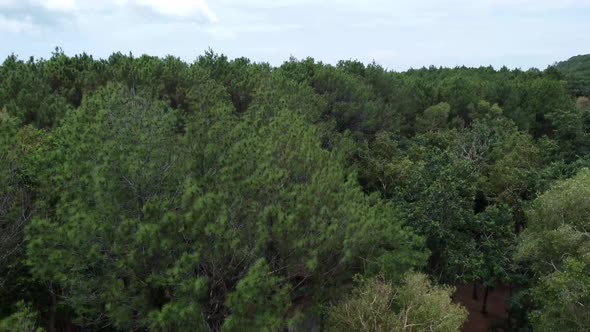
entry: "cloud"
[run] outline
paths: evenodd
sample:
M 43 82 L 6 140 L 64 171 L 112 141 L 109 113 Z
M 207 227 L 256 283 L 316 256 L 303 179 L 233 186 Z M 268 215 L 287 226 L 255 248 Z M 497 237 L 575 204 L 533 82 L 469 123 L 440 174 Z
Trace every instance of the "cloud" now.
M 38 32 L 39 28 L 33 21 L 31 17 L 27 17 L 23 19 L 19 19 L 11 18 L 0 15 L 0 32 L 17 33 L 31 33 Z
M 427 65 L 488 64 L 526 67 L 541 66 L 571 55 L 586 52 L 590 36 L 574 32 L 590 30 L 590 22 L 584 14 L 590 7 L 590 0 L 423 0 L 417 1 L 365 0 L 59 0 L 0 0 L 0 37 L 6 37 L 0 45 L 0 55 L 13 52 L 38 55 L 58 44 L 69 52 L 85 51 L 105 57 L 113 51 L 129 51 L 162 55 L 171 53 L 189 59 L 208 47 L 231 56 L 247 56 L 255 60 L 279 64 L 291 55 L 303 58 L 310 56 L 323 61 L 333 62 L 342 58 L 358 58 L 364 61 L 376 60 L 382 65 L 397 69 Z
M 558 1 L 552 0 L 481 0 L 476 3 L 486 6 L 500 8 L 515 8 L 535 10 L 540 9 L 551 9 L 584 6 L 588 6 L 588 2 L 585 0 L 562 0 Z M 459 2 L 466 2 L 463 0 L 459 0 Z
M 103 0 L 99 1 L 91 0 L 0 0 L 0 6 L 4 28 L 11 27 L 11 31 L 28 31 L 32 25 L 42 25 L 46 26 L 53 25 L 57 22 L 63 22 L 75 19 L 79 22 L 94 19 L 100 20 L 110 16 L 118 16 L 122 18 L 133 18 L 146 23 L 184 21 L 216 23 L 220 20 L 205 0 Z
M 231 29 L 225 29 L 214 26 L 207 29 L 207 33 L 211 36 L 215 37 L 215 38 L 223 40 L 227 40 L 236 39 L 238 36 L 236 32 Z
M 17 0 L 0 0 L 0 8 L 9 8 L 14 6 L 18 3 Z
M 76 0 L 38 0 L 33 2 L 37 4 L 50 11 L 67 12 L 72 12 L 76 11 L 77 7 Z
M 130 3 L 134 5 L 144 6 L 163 16 L 182 19 L 189 19 L 197 17 L 200 15 L 204 16 L 210 23 L 215 23 L 219 21 L 218 17 L 210 8 L 205 0 L 136 0 L 122 1 L 116 1 L 121 4 Z

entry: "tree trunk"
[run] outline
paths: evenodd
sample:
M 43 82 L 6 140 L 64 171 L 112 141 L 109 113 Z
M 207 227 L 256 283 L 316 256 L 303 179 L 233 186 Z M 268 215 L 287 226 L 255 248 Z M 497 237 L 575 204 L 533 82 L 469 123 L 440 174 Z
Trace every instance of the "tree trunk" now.
M 57 301 L 55 293 L 54 289 L 53 291 L 52 283 L 49 284 L 50 299 L 51 303 L 50 304 L 50 311 L 49 316 L 50 314 L 48 325 L 48 332 L 54 332 L 57 330 L 55 329 L 56 323 L 56 311 Z
M 477 283 L 473 283 L 473 291 L 472 296 L 473 300 L 478 300 L 477 285 Z
M 483 302 L 482 310 L 480 311 L 484 314 L 487 314 L 487 303 L 489 291 L 489 288 L 487 287 L 485 287 Z

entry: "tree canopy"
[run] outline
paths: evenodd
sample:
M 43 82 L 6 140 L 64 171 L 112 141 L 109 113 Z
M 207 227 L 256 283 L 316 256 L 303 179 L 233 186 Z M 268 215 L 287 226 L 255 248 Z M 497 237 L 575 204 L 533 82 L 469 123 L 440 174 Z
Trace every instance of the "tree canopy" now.
M 584 74 L 582 58 L 542 70 L 431 67 L 398 72 L 352 60 L 332 64 L 292 58 L 277 67 L 243 58 L 232 59 L 209 50 L 190 63 L 177 58 L 115 53 L 103 60 L 87 54 L 68 56 L 58 49 L 47 59 L 8 57 L 0 66 L 0 330 L 62 331 L 81 330 L 116 331 L 283 331 L 287 330 L 458 331 L 467 318 L 466 310 L 452 300 L 454 287 L 468 284 L 485 288 L 484 311 L 488 292 L 503 284 L 524 290 L 513 299 L 514 309 L 525 313 L 507 323 L 519 329 L 584 331 L 588 329 L 588 234 L 590 123 L 588 96 L 574 78 Z

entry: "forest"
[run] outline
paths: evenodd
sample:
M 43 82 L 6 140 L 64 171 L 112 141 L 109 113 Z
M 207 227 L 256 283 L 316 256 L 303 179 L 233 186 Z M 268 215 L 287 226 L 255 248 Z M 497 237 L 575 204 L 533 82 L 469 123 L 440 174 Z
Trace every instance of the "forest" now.
M 460 331 L 472 313 L 452 297 L 458 287 L 469 287 L 485 313 L 489 291 L 510 286 L 511 294 L 506 303 L 508 317 L 497 327 L 505 331 L 590 331 L 590 56 L 581 56 L 541 69 L 423 67 L 400 72 L 348 59 L 333 65 L 310 59 L 289 59 L 278 67 L 208 51 L 190 63 L 173 56 L 161 57 L 116 53 L 102 60 L 87 54 L 67 55 L 58 47 L 48 59 L 8 57 L 0 65 L 0 331 L 442 331 Z

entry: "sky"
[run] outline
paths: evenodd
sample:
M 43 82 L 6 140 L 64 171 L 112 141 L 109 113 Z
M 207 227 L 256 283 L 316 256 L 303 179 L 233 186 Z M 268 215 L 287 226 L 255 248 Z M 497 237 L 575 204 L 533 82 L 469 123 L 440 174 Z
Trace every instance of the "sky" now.
M 190 62 L 210 48 L 231 58 L 245 56 L 254 61 L 279 65 L 292 56 L 299 59 L 310 57 L 328 63 L 351 59 L 368 63 L 374 61 L 389 69 L 398 71 L 425 66 L 504 66 L 526 69 L 533 67 L 543 69 L 557 61 L 564 60 L 574 55 L 590 53 L 590 0 L 318 0 L 23 0 L 0 0 L 0 59 L 14 53 L 24 60 L 31 56 L 48 58 L 56 47 L 60 47 L 69 55 L 85 52 L 96 57 L 104 58 L 115 52 L 164 56 L 172 54 Z

